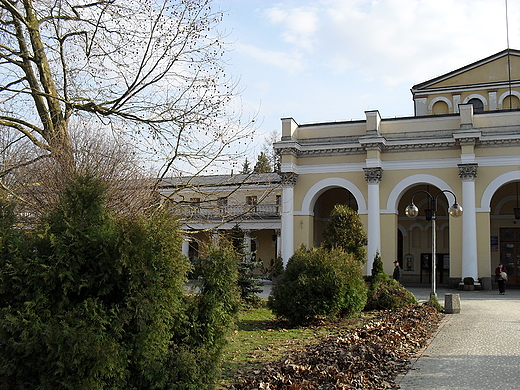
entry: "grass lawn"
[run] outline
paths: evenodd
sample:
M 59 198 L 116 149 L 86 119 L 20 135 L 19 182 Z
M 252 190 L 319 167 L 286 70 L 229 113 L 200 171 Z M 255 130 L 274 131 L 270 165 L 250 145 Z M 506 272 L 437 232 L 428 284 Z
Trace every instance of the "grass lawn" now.
M 277 360 L 285 355 L 287 351 L 308 345 L 316 344 L 323 338 L 337 334 L 343 329 L 357 327 L 369 318 L 370 314 L 363 314 L 358 318 L 329 322 L 307 327 L 289 328 L 285 323 L 277 321 L 274 315 L 266 306 L 266 299 L 261 307 L 244 310 L 240 312 L 236 330 L 230 335 L 228 344 L 223 356 L 222 375 L 222 383 L 229 383 L 235 375 L 257 369 L 265 362 Z

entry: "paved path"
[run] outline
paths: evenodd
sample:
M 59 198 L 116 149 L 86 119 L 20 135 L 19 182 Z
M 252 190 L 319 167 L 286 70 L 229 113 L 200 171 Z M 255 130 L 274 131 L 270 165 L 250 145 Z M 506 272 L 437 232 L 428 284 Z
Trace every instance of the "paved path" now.
M 447 315 L 435 337 L 407 373 L 397 381 L 401 389 L 408 390 L 426 389 L 431 390 L 457 389 L 472 390 L 501 390 L 520 389 L 520 290 L 506 290 L 506 295 L 500 296 L 497 290 L 487 291 L 463 291 L 438 289 L 439 302 L 443 304 L 445 293 L 459 293 L 461 301 L 461 313 Z M 419 300 L 429 298 L 429 289 L 409 288 Z

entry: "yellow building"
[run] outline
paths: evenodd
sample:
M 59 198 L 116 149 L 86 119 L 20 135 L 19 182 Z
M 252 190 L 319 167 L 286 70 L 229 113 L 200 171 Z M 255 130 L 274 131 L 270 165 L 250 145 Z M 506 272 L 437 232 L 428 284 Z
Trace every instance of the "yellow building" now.
M 392 262 L 397 258 L 403 269 L 402 282 L 429 283 L 432 277 L 432 241 L 436 246 L 436 283 L 457 285 L 465 276 L 481 279 L 483 288 L 489 287 L 496 266 L 502 260 L 509 271 L 509 284 L 520 284 L 520 217 L 518 186 L 520 176 L 520 50 L 506 50 L 412 87 L 415 115 L 411 117 L 384 119 L 377 110 L 366 111 L 364 120 L 343 122 L 299 124 L 292 118 L 282 118 L 282 138 L 275 145 L 282 158 L 282 175 L 281 254 L 285 263 L 299 245 L 318 246 L 323 241 L 322 232 L 334 203 L 346 204 L 358 211 L 368 234 L 368 255 L 366 273 L 370 272 L 375 254 L 380 253 L 388 273 L 392 271 Z M 461 218 L 451 217 L 447 210 L 456 200 L 463 209 Z M 405 215 L 405 209 L 413 201 L 420 213 L 411 219 Z
M 217 235 L 230 230 L 237 225 L 244 234 L 244 246 L 249 256 L 263 263 L 263 267 L 256 272 L 260 274 L 268 274 L 276 258 L 280 256 L 279 238 L 281 227 L 281 197 L 280 176 L 275 173 L 262 173 L 260 174 L 251 174 L 200 176 L 163 180 L 161 184 L 161 194 L 165 200 L 171 204 L 172 211 L 178 215 L 182 224 L 182 228 L 186 233 L 183 243 L 183 253 L 190 258 L 195 258 L 199 256 L 203 243 L 215 239 Z

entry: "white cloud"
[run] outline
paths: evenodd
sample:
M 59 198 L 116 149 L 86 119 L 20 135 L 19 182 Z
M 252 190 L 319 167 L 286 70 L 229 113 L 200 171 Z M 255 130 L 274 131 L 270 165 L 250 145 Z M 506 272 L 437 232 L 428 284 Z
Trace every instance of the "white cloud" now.
M 319 25 L 318 9 L 309 7 L 297 8 L 289 8 L 283 9 L 278 6 L 266 10 L 265 14 L 269 20 L 274 25 L 281 25 L 282 29 L 281 36 L 285 42 L 301 48 L 312 53 L 315 42 L 314 36 L 319 29 Z
M 253 58 L 257 61 L 263 64 L 267 64 L 275 67 L 281 69 L 294 73 L 302 71 L 305 67 L 302 54 L 298 52 L 289 53 L 281 51 L 272 51 L 263 49 L 252 45 L 240 43 L 235 43 L 234 48 L 239 52 L 245 54 Z
M 327 47 L 323 47 L 322 55 L 331 57 L 329 64 L 335 71 L 340 73 L 357 66 L 365 74 L 378 74 L 386 83 L 393 84 L 404 82 L 418 82 L 445 72 L 501 50 L 506 47 L 504 2 L 500 1 L 408 0 L 374 0 L 372 1 L 334 1 L 325 3 L 327 8 L 324 13 L 330 22 L 327 32 L 329 39 L 322 37 L 320 41 L 332 43 Z
M 385 83 L 392 85 L 400 83 L 416 83 L 502 50 L 506 47 L 505 5 L 503 0 L 324 0 L 320 2 L 298 2 L 298 7 L 288 1 L 279 3 L 260 12 L 273 27 L 279 38 L 293 48 L 286 53 L 277 50 L 255 49 L 258 55 L 265 57 L 262 61 L 280 68 L 298 72 L 313 66 L 322 71 L 328 69 L 335 74 L 341 74 L 354 69 L 366 77 L 378 76 Z M 509 5 L 510 41 L 520 43 L 520 6 L 520 1 Z M 270 48 L 280 46 L 275 42 L 269 41 Z

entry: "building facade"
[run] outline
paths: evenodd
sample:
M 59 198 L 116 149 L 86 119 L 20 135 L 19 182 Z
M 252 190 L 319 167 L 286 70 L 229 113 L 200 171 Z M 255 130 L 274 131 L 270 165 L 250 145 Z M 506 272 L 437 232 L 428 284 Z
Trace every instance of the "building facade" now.
M 506 50 L 413 87 L 414 116 L 386 119 L 376 110 L 366 111 L 364 120 L 343 122 L 299 124 L 292 118 L 282 118 L 282 138 L 274 145 L 281 155 L 281 255 L 285 263 L 300 245 L 319 246 L 323 239 L 322 233 L 334 203 L 346 204 L 358 211 L 368 235 L 366 274 L 370 272 L 375 254 L 380 253 L 387 271 L 391 273 L 393 260 L 398 259 L 403 269 L 402 282 L 429 283 L 432 277 L 432 258 L 435 257 L 438 283 L 458 283 L 464 277 L 491 279 L 500 260 L 508 268 L 509 284 L 520 285 L 520 214 L 518 189 L 520 176 L 520 51 Z M 448 209 L 455 201 L 463 208 L 462 216 L 456 218 L 449 216 Z M 412 219 L 405 215 L 405 209 L 413 201 L 420 213 Z M 435 242 L 435 256 L 431 254 Z
M 203 244 L 216 239 L 219 234 L 223 234 L 238 226 L 244 235 L 244 247 L 250 260 L 257 260 L 263 264 L 256 272 L 267 277 L 274 264 L 275 259 L 281 255 L 280 237 L 281 227 L 281 177 L 275 173 L 222 175 L 164 179 L 161 184 L 160 189 L 163 200 L 169 203 L 172 211 L 178 216 L 185 235 L 183 243 L 183 254 L 193 259 L 202 254 Z

